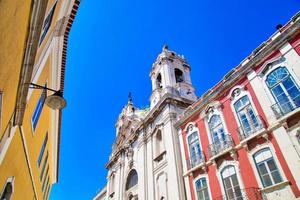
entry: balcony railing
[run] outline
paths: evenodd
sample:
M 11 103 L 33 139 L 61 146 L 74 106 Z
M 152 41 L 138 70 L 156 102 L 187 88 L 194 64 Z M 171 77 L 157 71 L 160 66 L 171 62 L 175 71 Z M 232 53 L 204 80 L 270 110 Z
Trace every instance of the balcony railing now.
M 291 112 L 297 108 L 299 108 L 300 106 L 300 93 L 299 95 L 293 98 L 289 96 L 286 98 L 289 100 L 282 102 L 278 102 L 271 107 L 277 119 L 285 115 L 290 112 Z
M 203 152 L 201 151 L 200 155 L 196 154 L 195 156 L 190 157 L 189 161 L 188 159 L 187 162 L 187 166 L 188 170 L 189 170 L 201 164 L 205 163 L 205 158 Z
M 244 123 L 248 125 L 243 125 L 237 129 L 240 142 L 248 138 L 266 127 L 265 123 L 261 116 L 255 116 L 255 122 Z
M 229 136 L 227 133 L 223 139 L 216 141 L 209 145 L 208 148 L 210 157 L 216 156 L 217 155 L 223 152 L 228 149 L 232 148 L 234 145 L 234 143 L 230 134 Z
M 259 188 L 248 188 L 244 189 L 239 189 L 234 191 L 236 192 L 228 192 L 228 194 L 226 195 L 221 196 L 214 199 L 215 200 L 267 200 L 266 196 L 261 192 Z

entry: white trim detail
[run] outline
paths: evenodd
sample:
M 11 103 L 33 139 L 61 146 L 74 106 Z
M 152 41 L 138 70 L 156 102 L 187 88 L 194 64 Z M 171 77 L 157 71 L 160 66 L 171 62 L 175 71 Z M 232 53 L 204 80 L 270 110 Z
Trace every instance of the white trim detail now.
M 7 178 L 3 188 L 2 189 L 1 194 L 0 192 L 0 196 L 1 198 L 7 185 L 9 182 L 12 186 L 12 190 L 11 194 L 10 199 L 14 199 L 12 198 L 14 191 L 14 183 L 15 177 L 11 177 Z
M 208 174 L 199 174 L 196 178 L 195 176 L 193 183 L 196 199 L 198 199 L 196 186 L 196 182 L 200 179 L 206 178 L 204 179 L 206 179 L 208 191 L 209 197 L 211 200 L 213 199 L 212 196 L 210 187 L 209 178 Z
M 271 143 L 263 143 L 265 144 L 258 145 L 250 151 L 248 153 L 248 159 L 250 160 L 250 164 L 252 165 L 253 172 L 254 170 L 255 177 L 260 188 L 264 188 L 262 181 L 259 174 L 257 170 L 258 170 L 256 164 L 254 160 L 254 154 L 258 152 L 263 149 L 268 148 L 269 148 L 270 151 L 277 167 L 283 180 L 283 182 L 288 180 L 287 179 L 285 175 L 283 170 L 282 169 L 279 161 L 276 155 L 275 149 Z
M 245 189 L 240 173 L 239 161 L 232 161 L 224 160 L 217 170 L 217 178 L 218 178 L 221 190 L 223 196 L 226 196 L 226 193 L 224 187 L 222 176 L 222 174 L 221 174 L 224 168 L 231 165 L 232 166 L 236 169 L 235 170 L 239 184 L 241 192 Z

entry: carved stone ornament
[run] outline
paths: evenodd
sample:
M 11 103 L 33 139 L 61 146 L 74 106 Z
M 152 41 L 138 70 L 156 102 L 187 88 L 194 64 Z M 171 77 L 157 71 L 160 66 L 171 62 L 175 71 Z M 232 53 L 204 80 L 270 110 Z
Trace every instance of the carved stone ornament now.
M 237 155 L 235 151 L 230 151 L 230 155 L 236 162 L 237 158 Z
M 238 97 L 241 93 L 241 89 L 239 88 L 235 89 L 232 93 L 232 98 Z

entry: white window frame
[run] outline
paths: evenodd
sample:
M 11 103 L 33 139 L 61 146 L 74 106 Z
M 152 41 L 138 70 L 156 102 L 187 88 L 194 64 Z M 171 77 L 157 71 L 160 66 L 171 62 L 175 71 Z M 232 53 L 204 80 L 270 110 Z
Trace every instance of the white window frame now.
M 205 178 L 207 183 L 208 188 L 208 192 L 210 200 L 214 199 L 212 197 L 210 186 L 209 180 L 209 176 L 206 174 L 200 174 L 195 178 L 194 179 L 193 183 L 195 194 L 196 199 L 198 200 L 196 185 L 196 182 L 200 179 L 201 179 Z
M 241 85 L 237 85 L 239 86 L 236 86 L 231 89 L 229 95 L 231 96 L 229 97 L 231 100 L 231 109 L 234 115 L 235 121 L 237 122 L 238 128 L 241 127 L 242 127 L 242 125 L 240 121 L 234 106 L 236 102 L 242 98 L 242 97 L 247 96 L 251 105 L 252 108 L 255 116 L 259 119 L 256 119 L 261 123 L 263 123 L 259 117 L 258 112 L 251 95 L 248 91 L 243 88 L 245 87 Z M 238 89 L 240 90 L 240 94 L 238 96 L 234 96 L 233 93 L 236 89 Z
M 245 190 L 244 184 L 241 177 L 241 173 L 238 161 L 232 161 L 234 160 L 228 161 L 229 160 L 224 160 L 217 170 L 217 177 L 220 185 L 221 191 L 223 196 L 227 197 L 224 187 L 222 176 L 221 172 L 222 174 L 223 169 L 230 165 L 234 166 L 237 176 L 238 181 L 240 186 L 240 189 L 243 195 L 245 194 L 243 194 L 244 188 Z
M 12 192 L 10 198 L 10 199 L 14 199 L 11 197 L 13 197 L 14 191 L 14 183 L 15 177 L 10 177 L 8 178 L 7 178 L 3 188 L 2 189 L 1 193 L 0 194 L 0 198 L 2 196 L 6 187 L 8 183 L 11 183 L 12 187 Z
M 200 118 L 203 119 L 204 119 L 205 127 L 209 142 L 209 144 L 212 144 L 213 142 L 213 138 L 211 137 L 212 135 L 210 130 L 209 123 L 210 120 L 213 115 L 217 115 L 221 118 L 222 126 L 223 124 L 224 134 L 227 135 L 231 135 L 228 131 L 228 130 L 223 113 L 221 109 L 221 103 L 216 101 L 214 102 L 209 104 L 205 110 L 200 114 Z M 212 112 L 208 112 L 207 113 L 208 109 L 212 109 Z
M 188 140 L 189 136 L 195 132 L 197 132 L 198 136 L 198 141 L 202 152 L 203 152 L 203 148 L 201 143 L 200 134 L 199 130 L 196 123 L 195 122 L 191 122 L 187 124 L 185 128 L 186 136 L 185 140 L 186 140 L 188 155 L 189 160 L 191 160 L 191 154 L 189 145 L 189 141 Z M 193 128 L 189 130 L 189 127 L 191 127 Z M 187 161 L 186 159 L 185 163 Z M 204 156 L 203 154 L 202 156 Z
M 275 70 L 280 67 L 286 67 L 290 75 L 298 86 L 300 87 L 300 82 L 299 78 L 294 71 L 292 66 L 290 65 L 285 57 L 281 56 L 282 57 L 268 61 L 265 65 L 258 73 L 259 76 L 258 76 L 263 83 L 263 87 L 266 93 L 269 98 L 271 104 L 270 106 L 274 105 L 277 102 L 275 98 L 269 88 L 267 84 L 266 85 L 266 80 L 269 74 Z
M 163 129 L 161 128 L 160 128 L 156 130 L 153 138 L 154 138 L 153 146 L 154 152 L 153 151 L 154 155 L 154 160 L 163 154 L 166 150 L 165 145 L 165 141 L 163 133 Z M 157 147 L 158 143 L 157 135 L 160 131 L 161 137 L 161 145 L 162 145 L 160 150 L 158 153 L 157 149 L 158 151 Z
M 263 149 L 268 148 L 269 148 L 271 152 L 276 165 L 280 174 L 282 178 L 282 182 L 286 182 L 287 180 L 287 179 L 279 161 L 277 157 L 276 152 L 273 146 L 269 143 L 264 143 L 266 144 L 258 145 L 250 151 L 248 153 L 248 159 L 250 160 L 250 164 L 252 165 L 253 172 L 254 170 L 255 177 L 259 186 L 259 188 L 268 188 L 266 187 L 264 187 L 259 173 L 257 168 L 256 163 L 254 160 L 254 154 L 258 152 Z M 267 187 L 272 187 L 275 185 L 271 185 L 273 186 L 269 186 Z M 275 184 L 276 185 L 281 183 L 279 183 Z

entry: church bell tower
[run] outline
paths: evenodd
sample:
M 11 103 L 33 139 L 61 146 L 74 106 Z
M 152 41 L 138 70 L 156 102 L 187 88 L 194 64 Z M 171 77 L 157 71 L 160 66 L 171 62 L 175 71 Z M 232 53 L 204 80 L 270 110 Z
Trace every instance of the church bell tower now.
M 153 64 L 150 74 L 150 76 L 152 83 L 152 94 L 150 100 L 152 109 L 157 103 L 162 98 L 164 94 L 169 93 L 179 97 L 188 99 L 193 101 L 197 100 L 194 87 L 192 85 L 190 75 L 190 67 L 185 58 L 172 51 L 169 50 L 167 45 L 165 45 L 162 50 L 162 51 L 158 56 L 156 60 Z

